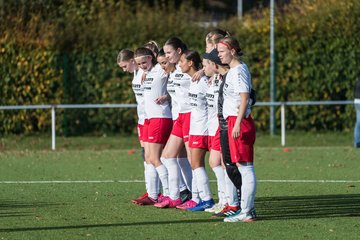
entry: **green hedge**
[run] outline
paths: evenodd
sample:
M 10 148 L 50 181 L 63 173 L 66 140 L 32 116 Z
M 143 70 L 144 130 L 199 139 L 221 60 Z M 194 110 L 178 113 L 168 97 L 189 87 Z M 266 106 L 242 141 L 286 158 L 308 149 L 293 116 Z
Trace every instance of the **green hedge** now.
M 121 72 L 116 63 L 116 56 L 119 50 L 126 47 L 135 48 L 151 39 L 157 40 L 161 44 L 171 35 L 178 35 L 192 48 L 202 52 L 204 48 L 204 36 L 208 30 L 193 22 L 208 20 L 207 16 L 203 13 L 183 5 L 178 9 L 174 8 L 171 2 L 167 5 L 160 0 L 160 9 L 150 9 L 143 4 L 130 5 L 124 0 L 86 1 L 49 1 L 45 3 L 39 0 L 22 5 L 17 1 L 5 1 L 3 8 L 5 15 L 0 31 L 4 33 L 0 38 L 0 71 L 1 75 L 0 88 L 0 105 L 107 103 L 135 103 L 130 86 L 131 76 Z M 295 0 L 284 8 L 276 10 L 276 26 L 277 90 L 276 97 L 278 101 L 339 100 L 353 99 L 353 89 L 356 76 L 360 75 L 359 61 L 360 55 L 359 32 L 360 2 L 353 0 L 344 2 L 320 0 Z M 248 13 L 241 23 L 235 18 L 221 22 L 220 26 L 227 29 L 238 37 L 245 52 L 244 60 L 248 63 L 258 95 L 258 101 L 269 101 L 269 9 L 265 9 Z M 126 133 L 135 131 L 136 113 L 134 109 L 92 109 L 88 110 L 57 110 L 57 131 L 65 135 L 75 135 L 87 133 L 121 132 Z M 287 129 L 316 130 L 323 129 L 352 130 L 354 119 L 353 106 L 308 106 L 308 107 L 287 107 Z M 42 110 L 32 111 L 0 111 L 0 134 L 21 133 L 48 132 L 50 127 L 50 112 Z M 269 109 L 265 107 L 255 107 L 253 112 L 259 129 L 268 130 Z M 277 119 L 281 114 L 277 108 Z

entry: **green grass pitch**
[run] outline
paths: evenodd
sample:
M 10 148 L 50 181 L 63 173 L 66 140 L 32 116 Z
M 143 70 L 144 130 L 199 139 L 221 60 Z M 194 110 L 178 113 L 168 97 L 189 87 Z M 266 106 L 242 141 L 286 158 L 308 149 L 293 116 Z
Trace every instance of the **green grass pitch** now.
M 90 147 L 92 140 L 81 140 L 82 145 L 77 146 L 59 141 L 60 150 L 53 152 L 37 142 L 30 144 L 26 142 L 28 148 L 21 147 L 21 141 L 2 139 L 2 151 L 0 151 L 0 239 L 208 239 L 359 239 L 360 225 L 360 150 L 347 146 L 342 142 L 325 146 L 324 142 L 334 142 L 336 137 L 327 141 L 310 140 L 308 145 L 296 146 L 290 144 L 289 151 L 260 139 L 256 146 L 255 157 L 258 186 L 255 206 L 258 214 L 258 221 L 251 223 L 223 223 L 221 219 L 213 219 L 209 213 L 196 213 L 170 209 L 156 209 L 150 206 L 140 207 L 129 202 L 144 191 L 144 183 L 135 180 L 143 180 L 143 167 L 135 139 L 128 139 L 105 141 L 97 147 Z M 216 184 L 212 181 L 211 186 L 216 199 Z M 129 154 L 128 149 L 136 149 L 135 154 Z M 213 172 L 209 172 L 210 179 L 214 180 Z M 128 143 L 117 148 L 121 142 Z M 81 182 L 95 180 L 100 182 Z

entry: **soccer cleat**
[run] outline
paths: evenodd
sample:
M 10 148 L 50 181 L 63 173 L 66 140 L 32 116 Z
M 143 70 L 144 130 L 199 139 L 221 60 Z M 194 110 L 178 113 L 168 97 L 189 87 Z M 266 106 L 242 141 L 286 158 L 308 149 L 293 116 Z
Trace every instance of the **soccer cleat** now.
M 245 222 L 251 222 L 256 220 L 256 212 L 254 208 L 249 211 L 250 212 L 244 213 L 240 211 L 242 210 L 238 210 L 235 215 L 230 216 L 225 218 L 224 221 L 225 222 L 240 222 L 238 221 Z
M 195 207 L 189 208 L 186 210 L 193 211 L 203 211 L 208 208 L 210 208 L 215 204 L 213 199 L 209 199 L 211 200 L 203 201 L 202 201 L 195 206 Z
M 136 204 L 138 203 L 136 202 L 147 197 L 148 195 L 147 191 L 146 193 L 145 191 L 141 196 L 135 199 L 134 199 L 130 201 Z
M 235 215 L 239 209 L 239 207 L 237 206 L 231 206 L 227 205 L 222 209 L 223 210 L 217 213 L 215 213 L 211 216 L 214 218 L 221 217 L 227 217 Z
M 166 197 L 162 202 L 154 204 L 155 207 L 160 208 L 175 208 L 177 206 L 181 205 L 182 201 L 181 203 L 181 198 L 175 199 L 177 200 L 173 200 L 169 197 Z
M 205 209 L 206 212 L 217 213 L 221 211 L 222 211 L 225 206 L 221 203 L 217 203 L 213 205 L 213 207 Z
M 192 194 L 191 191 L 190 191 L 187 189 L 184 190 L 180 192 L 180 196 L 182 203 L 184 203 L 192 198 Z
M 187 201 L 184 203 L 175 207 L 178 209 L 183 210 L 188 210 L 186 209 L 194 207 L 198 204 L 194 201 L 192 200 L 188 200 L 190 201 Z
M 151 197 L 148 196 L 138 201 L 137 202 L 136 204 L 143 206 L 146 205 L 153 205 L 158 201 L 156 200 L 151 198 Z
M 158 203 L 163 201 L 168 198 L 168 196 L 164 196 L 164 195 L 160 193 L 159 195 L 158 193 L 158 197 L 157 201 Z

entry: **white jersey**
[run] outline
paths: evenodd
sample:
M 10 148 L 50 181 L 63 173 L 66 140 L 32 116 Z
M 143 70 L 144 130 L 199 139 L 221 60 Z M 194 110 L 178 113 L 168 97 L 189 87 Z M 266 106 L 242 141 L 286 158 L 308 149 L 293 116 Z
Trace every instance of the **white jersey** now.
M 207 124 L 208 118 L 207 113 L 208 115 L 208 110 L 206 98 L 206 93 L 208 89 L 208 78 L 204 76 L 197 82 L 191 82 L 190 86 L 189 95 L 190 103 L 191 107 L 190 124 L 190 129 L 189 134 L 194 135 L 207 136 L 208 134 Z
M 175 88 L 176 100 L 178 104 L 179 108 L 179 113 L 186 113 L 191 111 L 191 107 L 189 103 L 189 90 L 191 81 L 191 77 L 187 74 L 182 72 L 178 65 L 177 64 L 173 80 L 174 88 Z
M 208 108 L 208 120 L 207 124 L 208 128 L 208 135 L 211 136 L 215 136 L 217 130 L 219 126 L 218 113 L 218 106 L 219 88 L 222 81 L 220 76 L 221 75 L 217 74 L 212 78 L 214 78 L 209 85 L 208 91 L 206 93 L 206 97 Z
M 145 102 L 144 106 L 146 117 L 146 119 L 159 118 L 171 118 L 171 110 L 169 101 L 165 101 L 164 103 L 160 104 L 155 103 L 155 101 L 158 97 L 163 96 L 168 94 L 166 90 L 167 80 L 167 76 L 165 72 L 158 63 L 146 74 L 146 77 L 144 83 L 144 98 Z
M 229 70 L 226 76 L 226 80 L 224 86 L 224 90 L 223 94 L 224 96 L 223 111 L 223 115 L 225 119 L 229 116 L 237 116 L 241 100 L 240 93 L 248 93 L 250 94 L 252 86 L 250 72 L 246 64 L 242 63 L 237 66 Z M 245 117 L 249 116 L 251 112 L 251 106 L 248 101 L 246 110 Z
M 172 119 L 175 120 L 178 118 L 179 114 L 179 105 L 178 105 L 175 92 L 174 79 L 176 72 L 177 71 L 173 71 L 169 76 L 168 78 L 167 85 L 167 90 L 171 98 L 171 103 Z
M 138 124 L 139 124 L 143 125 L 145 120 L 144 95 L 143 96 L 144 91 L 144 87 L 141 81 L 144 71 L 141 69 L 138 70 L 134 72 L 134 77 L 132 81 L 132 89 L 135 95 L 136 100 L 137 104 L 137 110 L 138 120 Z

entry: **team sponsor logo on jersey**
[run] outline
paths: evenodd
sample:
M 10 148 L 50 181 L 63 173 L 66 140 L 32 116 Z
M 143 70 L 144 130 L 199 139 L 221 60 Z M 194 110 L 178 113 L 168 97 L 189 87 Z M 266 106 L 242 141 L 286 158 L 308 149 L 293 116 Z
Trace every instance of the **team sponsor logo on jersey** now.
M 175 74 L 175 77 L 180 78 L 181 78 L 185 75 L 183 74 Z
M 154 79 L 155 78 L 145 78 L 145 83 L 147 84 L 151 84 Z
M 137 89 L 141 88 L 141 84 L 132 84 L 132 87 L 136 89 Z
M 206 93 L 206 98 L 214 99 L 215 95 L 214 97 L 214 94 L 212 94 Z
M 193 98 L 197 98 L 197 94 L 189 93 L 188 96 Z

